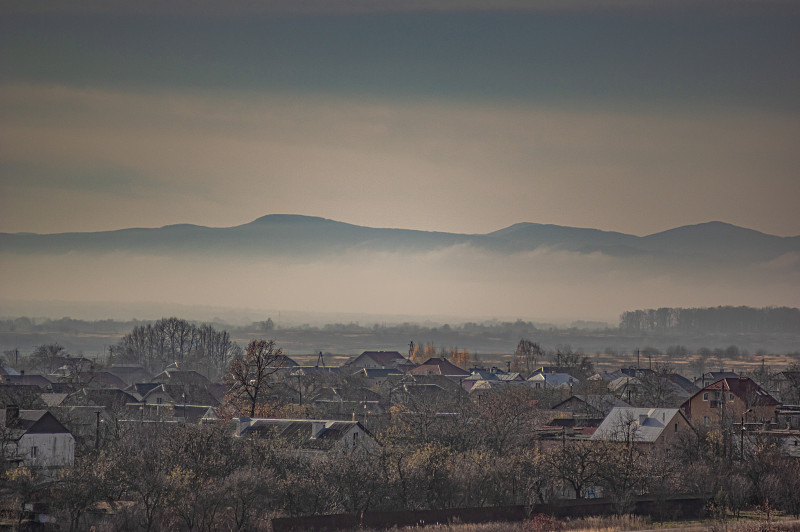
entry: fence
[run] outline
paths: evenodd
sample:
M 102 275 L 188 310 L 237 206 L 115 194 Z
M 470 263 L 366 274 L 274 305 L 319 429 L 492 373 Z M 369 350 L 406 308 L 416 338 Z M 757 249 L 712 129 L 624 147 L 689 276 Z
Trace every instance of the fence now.
M 273 532 L 350 530 L 360 528 L 386 529 L 394 527 L 415 526 L 430 524 L 444 524 L 453 522 L 472 523 L 503 521 L 511 522 L 523 520 L 530 516 L 538 514 L 546 514 L 561 518 L 595 515 L 609 515 L 615 513 L 614 505 L 606 499 L 586 499 L 582 500 L 562 500 L 547 504 L 540 504 L 529 507 L 519 506 L 488 507 L 414 511 L 376 512 L 368 512 L 361 514 L 345 514 L 274 518 L 272 522 Z M 680 517 L 695 517 L 703 514 L 707 498 L 692 496 L 657 499 L 637 498 L 635 514 L 672 519 Z

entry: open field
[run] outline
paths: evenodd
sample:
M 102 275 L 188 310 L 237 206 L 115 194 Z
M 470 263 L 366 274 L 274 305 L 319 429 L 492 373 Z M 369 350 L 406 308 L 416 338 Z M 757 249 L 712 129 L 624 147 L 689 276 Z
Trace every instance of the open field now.
M 444 525 L 431 525 L 419 527 L 406 527 L 390 529 L 395 532 L 546 532 L 554 531 L 569 532 L 622 532 L 629 531 L 652 532 L 665 531 L 676 532 L 781 532 L 800 531 L 800 521 L 786 517 L 767 522 L 763 516 L 753 516 L 723 521 L 712 519 L 655 523 L 643 517 L 631 516 L 592 517 L 565 521 L 559 521 L 546 516 L 536 516 L 534 519 L 518 523 L 499 522 L 475 524 L 464 524 L 456 523 Z M 363 532 L 377 532 L 366 528 Z

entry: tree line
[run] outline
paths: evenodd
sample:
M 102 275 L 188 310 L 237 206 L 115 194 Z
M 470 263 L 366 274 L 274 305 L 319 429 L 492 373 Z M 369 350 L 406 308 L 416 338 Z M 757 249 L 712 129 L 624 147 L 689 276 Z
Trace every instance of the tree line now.
M 140 364 L 151 373 L 155 374 L 161 371 L 169 364 L 175 362 L 187 369 L 196 369 L 202 373 L 217 376 L 225 374 L 232 360 L 241 353 L 241 348 L 232 340 L 228 331 L 218 331 L 208 324 L 196 325 L 185 320 L 173 317 L 159 320 L 154 323 L 136 326 L 117 343 L 109 348 L 109 363 L 133 363 Z
M 719 306 L 708 308 L 672 308 L 668 307 L 624 312 L 620 318 L 620 331 L 627 333 L 650 332 L 716 333 L 800 333 L 800 309 L 787 307 L 772 307 L 756 308 L 744 306 Z
M 536 429 L 546 416 L 525 389 L 511 389 L 487 394 L 480 400 L 448 403 L 446 417 L 435 408 L 411 403 L 393 410 L 384 424 L 373 429 L 379 445 L 358 447 L 352 452 L 296 452 L 293 440 L 269 434 L 260 437 L 236 438 L 226 422 L 201 425 L 128 422 L 114 432 L 104 431 L 97 447 L 85 441 L 77 461 L 52 479 L 29 467 L 3 470 L 2 509 L 9 515 L 23 516 L 25 504 L 47 500 L 60 523 L 72 530 L 156 531 L 161 530 L 268 530 L 271 517 L 410 510 L 538 504 L 566 496 L 587 497 L 598 487 L 621 515 L 630 511 L 638 494 L 663 502 L 672 494 L 690 493 L 708 497 L 715 512 L 735 512 L 755 504 L 800 515 L 800 462 L 784 453 L 779 443 L 748 433 L 747 445 L 737 451 L 738 434 L 730 427 L 703 428 L 686 436 L 670 453 L 643 450 L 635 441 L 600 442 L 572 439 L 542 440 Z

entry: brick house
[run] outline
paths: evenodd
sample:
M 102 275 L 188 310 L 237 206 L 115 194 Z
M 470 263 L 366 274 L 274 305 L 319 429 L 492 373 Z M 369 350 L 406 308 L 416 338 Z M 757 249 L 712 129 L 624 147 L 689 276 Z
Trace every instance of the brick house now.
M 780 403 L 749 377 L 736 377 L 722 379 L 706 386 L 689 398 L 681 407 L 687 418 L 694 422 L 708 425 L 723 422 L 727 419 L 732 422 L 774 422 L 776 408 Z

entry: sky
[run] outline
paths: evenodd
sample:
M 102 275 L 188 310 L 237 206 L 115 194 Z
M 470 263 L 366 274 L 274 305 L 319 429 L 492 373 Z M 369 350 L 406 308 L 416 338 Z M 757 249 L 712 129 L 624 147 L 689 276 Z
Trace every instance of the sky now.
M 215 227 L 239 226 L 268 214 L 304 214 L 365 226 L 484 234 L 521 222 L 595 228 L 643 236 L 685 225 L 721 221 L 779 236 L 800 236 L 800 31 L 800 2 L 779 0 L 189 0 L 161 1 L 85 0 L 0 0 L 0 233 L 86 232 L 187 223 Z M 273 311 L 486 317 L 617 320 L 621 311 L 662 306 L 799 305 L 799 257 L 792 253 L 769 264 L 732 265 L 723 272 L 697 271 L 604 256 L 543 250 L 507 258 L 456 247 L 431 253 L 358 255 L 293 264 L 217 256 L 200 261 L 177 256 L 14 256 L 0 252 L 0 312 L 11 315 L 55 312 L 54 300 L 77 316 L 76 304 L 110 303 L 118 318 L 158 319 L 168 306 L 250 308 L 261 321 Z M 119 305 L 162 305 L 148 315 L 123 314 Z
M 522 221 L 604 229 L 644 235 L 683 225 L 719 220 L 781 236 L 800 235 L 800 150 L 796 149 L 800 133 L 800 8 L 796 2 L 512 0 L 496 1 L 277 0 L 270 2 L 134 2 L 82 2 L 0 1 L 0 232 L 73 232 L 188 223 L 218 227 L 239 225 L 269 213 L 308 214 L 361 225 L 484 234 Z

